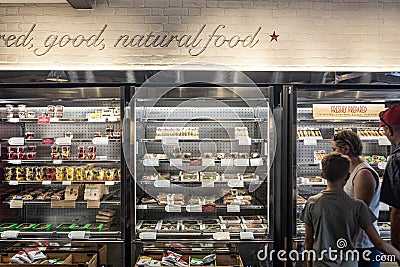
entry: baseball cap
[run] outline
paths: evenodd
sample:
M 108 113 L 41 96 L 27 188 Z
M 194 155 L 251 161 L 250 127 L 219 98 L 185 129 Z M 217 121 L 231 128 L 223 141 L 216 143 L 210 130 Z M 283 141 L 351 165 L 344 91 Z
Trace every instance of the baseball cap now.
M 385 126 L 400 124 L 400 105 L 396 105 L 398 104 L 394 105 L 393 105 L 387 109 L 381 112 L 379 115 L 381 121 L 379 126 L 381 127 L 387 125 Z

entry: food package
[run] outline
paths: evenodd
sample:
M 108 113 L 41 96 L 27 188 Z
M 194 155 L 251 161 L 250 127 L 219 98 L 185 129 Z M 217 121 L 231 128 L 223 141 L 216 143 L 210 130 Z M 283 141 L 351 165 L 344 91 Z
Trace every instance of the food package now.
M 97 201 L 101 200 L 101 199 L 105 193 L 106 189 L 104 184 L 92 184 L 90 185 L 86 184 L 85 187 L 84 196 L 84 200 L 93 200 Z
M 82 196 L 83 194 L 83 185 L 79 185 L 75 184 L 74 185 L 70 185 L 66 187 L 65 192 L 65 197 L 64 195 L 65 200 L 76 200 Z
M 182 182 L 190 182 L 199 181 L 199 173 L 195 171 L 189 171 L 185 172 L 181 171 L 180 173 L 180 177 Z
M 37 232 L 45 231 L 43 232 L 47 231 L 51 231 L 53 227 L 53 224 L 49 224 L 41 223 L 39 224 L 38 224 L 31 229 L 34 231 L 39 231 Z
M 200 175 L 200 180 L 204 182 L 217 181 L 221 180 L 220 179 L 220 175 L 216 172 L 201 172 Z
M 238 216 L 219 216 L 220 220 L 222 224 L 241 224 L 241 222 L 242 222 L 240 217 Z

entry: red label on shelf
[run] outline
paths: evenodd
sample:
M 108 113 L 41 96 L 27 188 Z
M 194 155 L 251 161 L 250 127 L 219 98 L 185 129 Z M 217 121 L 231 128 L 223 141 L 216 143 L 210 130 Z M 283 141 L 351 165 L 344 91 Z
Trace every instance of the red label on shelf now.
M 216 213 L 216 211 L 217 209 L 215 204 L 210 204 L 208 205 L 204 205 L 202 206 L 203 212 L 209 212 Z
M 45 145 L 50 145 L 54 144 L 55 139 L 53 138 L 42 138 L 42 144 Z
M 202 166 L 202 160 L 200 157 L 199 159 L 195 158 L 194 159 L 190 159 L 190 166 Z
M 50 117 L 48 116 L 39 116 L 38 119 L 38 124 L 50 124 Z

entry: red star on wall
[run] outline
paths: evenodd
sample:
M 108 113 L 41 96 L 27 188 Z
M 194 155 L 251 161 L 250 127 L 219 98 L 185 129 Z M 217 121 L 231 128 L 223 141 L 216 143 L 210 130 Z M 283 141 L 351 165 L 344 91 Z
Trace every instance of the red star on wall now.
M 273 40 L 277 41 L 277 40 L 279 36 L 280 35 L 276 35 L 275 30 L 272 35 L 268 35 L 271 37 L 271 43 Z

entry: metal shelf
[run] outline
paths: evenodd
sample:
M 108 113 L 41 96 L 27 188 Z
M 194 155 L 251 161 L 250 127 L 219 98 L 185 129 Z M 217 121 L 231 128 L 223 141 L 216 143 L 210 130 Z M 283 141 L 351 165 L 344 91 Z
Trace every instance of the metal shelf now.
M 206 119 L 208 118 L 200 119 L 179 119 L 175 118 L 170 120 L 168 119 L 149 119 L 141 118 L 143 119 L 138 119 L 139 122 L 148 123 L 185 123 L 185 124 L 193 122 L 194 123 L 217 123 L 232 122 L 236 122 L 240 123 L 245 122 L 263 122 L 267 120 L 265 119 L 256 118 L 230 119 L 225 119 L 225 118 L 220 120 L 216 119 L 217 120 Z
M 19 181 L 13 180 L 11 181 L 2 181 L 2 183 L 5 183 L 11 185 L 20 185 L 37 184 L 44 185 L 59 184 L 66 185 L 70 183 L 71 184 L 106 184 L 111 183 L 117 184 L 122 182 L 118 180 L 119 181 L 70 181 L 66 180 L 60 181 L 47 180 L 39 181 Z
M 23 204 L 26 205 L 50 205 L 51 203 L 51 201 L 42 201 L 34 200 L 30 200 L 28 201 L 23 201 Z M 100 201 L 100 205 L 120 205 L 121 203 L 121 201 Z M 75 204 L 87 204 L 87 202 L 85 201 L 75 201 Z M 10 204 L 12 202 L 10 201 L 3 201 L 2 203 L 6 204 Z
M 71 139 L 71 142 L 77 142 L 75 143 L 82 142 L 88 142 L 92 143 L 93 142 L 93 138 L 89 139 L 89 138 L 87 139 Z M 41 143 L 42 141 L 42 139 L 25 139 L 24 142 L 27 143 Z M 109 137 L 108 142 L 120 142 L 121 140 L 120 138 L 116 139 L 118 138 L 112 139 L 114 138 L 110 138 Z M 0 139 L 0 142 L 7 142 L 10 140 L 8 139 Z
M 261 184 L 265 181 L 261 180 L 256 180 L 252 181 L 246 180 L 247 181 L 239 180 L 231 180 L 227 181 L 214 181 L 213 180 L 214 184 L 218 184 L 225 185 L 229 183 L 229 181 L 234 182 L 234 183 L 237 182 L 243 181 L 245 185 L 248 184 Z M 176 184 L 183 185 L 187 184 L 188 185 L 202 185 L 202 181 L 194 181 L 190 182 L 178 181 L 170 181 L 171 184 Z M 155 181 L 158 181 L 156 180 L 145 180 L 141 181 L 137 181 L 137 183 L 144 185 L 154 185 Z M 211 182 L 213 181 L 207 181 L 203 182 L 206 183 Z
M 33 164 L 44 163 L 49 164 L 60 165 L 68 163 L 72 163 L 77 164 L 77 163 L 88 164 L 93 163 L 91 164 L 100 163 L 118 163 L 121 161 L 117 159 L 103 160 L 97 160 L 99 159 L 91 160 L 74 160 L 76 159 L 68 160 L 61 160 L 60 159 L 61 163 L 55 163 L 53 162 L 58 160 L 42 159 L 36 159 L 34 160 L 1 160 L 4 162 L 17 165 L 23 164 L 27 164 L 31 163 Z M 20 163 L 15 163 L 16 161 L 20 161 Z
M 78 239 L 72 239 L 68 238 L 69 231 L 67 232 L 47 231 L 49 232 L 38 232 L 20 231 L 17 238 L 0 238 L 0 242 L 19 241 L 32 241 L 43 240 L 60 241 L 75 242 L 73 241 L 82 242 L 118 242 L 122 243 L 124 241 L 120 238 L 121 236 L 121 231 L 107 231 L 97 232 L 85 231 L 88 238 L 82 239 L 76 240 Z
M 297 122 L 300 123 L 330 123 L 328 124 L 335 123 L 353 123 L 362 124 L 375 123 L 379 124 L 380 120 L 336 120 L 330 119 L 332 120 L 324 119 L 325 120 L 319 119 L 320 120 L 314 119 L 298 119 Z
M 165 205 L 151 204 L 146 204 L 142 205 L 137 205 L 137 209 L 140 210 L 161 210 L 165 211 Z M 263 209 L 266 207 L 262 205 L 238 205 L 240 206 L 240 210 L 258 210 Z M 227 205 L 220 204 L 216 204 L 216 208 L 219 209 L 227 209 Z M 186 212 L 186 206 L 192 206 L 190 205 L 180 205 L 182 209 L 182 211 L 176 213 L 181 213 Z M 146 206 L 146 208 L 142 208 L 141 206 Z M 193 205 L 196 206 L 201 206 L 199 205 Z M 208 206 L 206 205 L 200 205 L 203 206 Z
M 239 142 L 239 140 L 237 139 L 209 139 L 211 138 L 204 139 L 198 138 L 200 139 L 178 139 L 178 142 L 218 142 Z M 138 139 L 139 142 L 162 142 L 162 139 Z M 251 142 L 254 143 L 261 143 L 267 140 L 263 139 L 251 139 Z
M 103 119 L 93 119 L 93 120 L 85 118 L 51 118 L 50 123 L 106 123 L 119 122 L 120 120 L 118 116 L 115 120 L 111 120 L 111 121 L 105 118 Z M 1 118 L 1 121 L 11 123 L 36 123 L 38 122 L 38 118 Z M 45 124 L 44 124 L 42 125 L 47 125 Z

